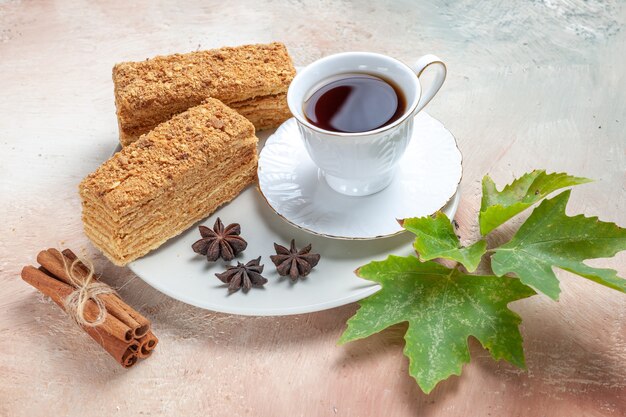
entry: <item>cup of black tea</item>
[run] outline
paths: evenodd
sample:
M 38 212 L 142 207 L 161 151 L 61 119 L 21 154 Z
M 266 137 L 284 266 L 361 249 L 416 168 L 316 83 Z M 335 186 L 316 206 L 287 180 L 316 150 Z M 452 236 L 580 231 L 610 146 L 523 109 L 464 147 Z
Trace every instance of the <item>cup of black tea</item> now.
M 373 194 L 387 187 L 393 179 L 395 169 L 413 134 L 413 118 L 437 93 L 445 80 L 446 74 L 445 64 L 434 55 L 426 55 L 417 60 L 413 69 L 399 60 L 381 54 L 362 52 L 348 52 L 325 57 L 300 70 L 289 87 L 287 98 L 290 110 L 298 122 L 299 129 L 309 155 L 319 168 L 329 186 L 339 193 L 352 196 L 361 196 Z M 421 87 L 420 76 L 427 68 L 434 70 L 434 80 L 427 86 Z

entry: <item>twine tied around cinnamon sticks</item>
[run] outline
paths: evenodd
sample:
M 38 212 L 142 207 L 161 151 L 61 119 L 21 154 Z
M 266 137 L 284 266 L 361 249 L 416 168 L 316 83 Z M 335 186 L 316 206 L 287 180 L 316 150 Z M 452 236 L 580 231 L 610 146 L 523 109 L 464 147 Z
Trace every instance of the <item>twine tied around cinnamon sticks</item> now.
M 37 262 L 42 266 L 38 268 L 29 265 L 24 267 L 21 274 L 22 279 L 50 298 L 73 318 L 87 334 L 99 344 L 119 363 L 126 368 L 133 366 L 139 358 L 147 358 L 157 346 L 158 340 L 151 330 L 150 321 L 124 302 L 114 290 L 98 280 L 91 265 L 87 266 L 70 250 L 66 249 L 61 252 L 55 249 L 49 249 L 40 252 L 37 257 Z
M 69 265 L 65 256 L 61 256 L 65 270 L 65 272 L 71 283 L 76 289 L 69 295 L 65 298 L 64 303 L 65 310 L 72 319 L 79 325 L 93 327 L 103 324 L 106 318 L 107 312 L 104 301 L 99 296 L 107 294 L 117 294 L 113 288 L 106 284 L 95 280 L 93 265 L 90 260 L 84 260 L 74 259 Z M 88 320 L 85 315 L 85 311 L 87 304 L 91 299 L 96 305 L 98 312 L 95 320 Z M 80 262 L 87 267 L 87 276 L 74 272 L 76 270 Z

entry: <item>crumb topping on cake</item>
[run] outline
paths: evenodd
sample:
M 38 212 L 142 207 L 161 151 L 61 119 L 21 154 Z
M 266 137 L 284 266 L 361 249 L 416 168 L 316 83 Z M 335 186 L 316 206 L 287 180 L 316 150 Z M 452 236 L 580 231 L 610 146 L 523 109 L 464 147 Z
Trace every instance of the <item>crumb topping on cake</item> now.
M 172 101 L 184 99 L 189 101 L 214 97 L 226 102 L 246 100 L 258 96 L 277 94 L 285 91 L 296 72 L 285 46 L 281 43 L 236 46 L 217 49 L 157 57 L 138 62 L 127 62 L 116 64 L 113 70 L 116 92 L 116 100 L 123 111 L 139 111 L 148 107 L 159 106 L 169 106 Z
M 209 170 L 231 152 L 238 142 L 256 141 L 254 126 L 245 118 L 216 99 L 207 99 L 204 104 L 194 107 L 161 124 L 135 142 L 125 147 L 83 180 L 80 186 L 81 195 L 85 197 L 89 195 L 99 198 L 107 207 L 116 212 L 122 212 L 124 208 L 149 197 L 159 190 L 174 186 L 177 181 L 191 170 L 201 166 Z

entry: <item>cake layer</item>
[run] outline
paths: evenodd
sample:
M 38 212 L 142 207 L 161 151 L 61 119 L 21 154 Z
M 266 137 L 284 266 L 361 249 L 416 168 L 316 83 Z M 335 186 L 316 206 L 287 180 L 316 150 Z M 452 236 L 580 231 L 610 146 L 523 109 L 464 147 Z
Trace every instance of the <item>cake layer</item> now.
M 281 94 L 257 97 L 247 100 L 229 103 L 226 104 L 251 121 L 257 131 L 268 129 L 275 128 L 292 116 L 287 103 L 287 93 Z M 122 145 L 127 145 L 137 140 L 140 136 L 153 128 L 152 122 L 145 124 L 147 125 L 120 130 L 123 141 Z
M 216 99 L 208 99 L 206 103 L 192 108 L 163 123 L 134 143 L 125 148 L 84 179 L 80 186 L 80 192 L 83 203 L 83 220 L 86 234 L 115 264 L 123 265 L 159 246 L 237 195 L 246 186 L 256 178 L 257 142 L 252 124 L 245 118 Z
M 138 258 L 159 247 L 169 239 L 180 234 L 198 221 L 214 212 L 220 206 L 230 201 L 256 179 L 256 163 L 252 163 L 218 188 L 214 188 L 209 192 L 205 193 L 205 197 L 199 199 L 188 211 L 184 216 L 176 215 L 172 212 L 168 217 L 168 221 L 151 225 L 138 231 L 135 239 L 129 242 L 117 242 L 104 235 L 97 226 L 92 225 L 88 219 L 84 223 L 85 233 L 99 250 L 100 249 L 114 264 L 122 266 Z
M 119 233 L 117 228 L 104 226 L 96 212 L 85 211 L 84 221 L 94 228 L 98 230 L 102 238 L 107 240 L 113 247 L 118 248 L 131 246 L 138 241 L 142 240 L 145 236 L 163 225 L 172 222 L 173 213 L 183 210 L 185 215 L 189 213 L 193 214 L 203 212 L 207 206 L 207 201 L 209 201 L 223 188 L 222 184 L 231 183 L 232 178 L 237 176 L 242 172 L 247 173 L 252 171 L 254 166 L 253 161 L 249 165 L 238 170 L 237 173 L 229 172 L 229 175 L 222 176 L 219 187 L 205 182 L 199 183 L 192 189 L 184 193 L 179 193 L 176 197 L 171 199 L 172 203 L 157 212 L 149 212 L 150 220 L 127 233 Z M 198 195 L 198 190 L 203 191 L 203 197 L 190 200 L 191 195 Z
M 284 94 L 260 97 L 245 101 L 229 103 L 228 105 L 252 122 L 257 131 L 277 127 L 286 120 L 291 117 L 291 113 L 287 104 L 287 96 L 285 92 Z
M 101 201 L 103 205 L 115 215 L 122 216 L 131 211 L 138 204 L 144 204 L 164 189 L 174 186 L 195 168 L 203 166 L 207 169 L 221 161 L 224 154 L 228 154 L 228 149 L 247 143 L 254 139 L 254 127 L 249 121 L 216 99 L 209 99 L 205 104 L 192 108 L 185 112 L 160 125 L 136 142 L 117 153 L 81 182 L 80 192 L 83 199 L 92 196 Z
M 249 45 L 165 56 L 160 56 L 143 61 L 121 63 L 114 66 L 113 75 L 118 122 L 120 129 L 120 142 L 125 146 L 156 126 L 175 115 L 201 103 L 208 97 L 216 98 L 226 103 L 240 102 L 257 97 L 269 96 L 286 93 L 289 85 L 295 74 L 295 69 L 284 45 L 280 43 Z
M 145 212 L 157 211 L 168 204 L 168 200 L 174 192 L 178 193 L 183 192 L 206 179 L 212 179 L 220 176 L 225 172 L 229 172 L 256 160 L 257 156 L 256 146 L 257 138 L 253 136 L 239 146 L 234 146 L 223 154 L 220 160 L 210 166 L 200 164 L 189 168 L 186 176 L 179 178 L 175 187 L 168 187 L 162 192 L 150 199 L 127 206 L 122 215 L 110 209 L 105 203 L 104 199 L 91 193 L 83 193 L 83 206 L 88 207 L 90 212 L 98 213 L 100 221 L 107 225 L 112 225 L 122 232 L 139 223 L 144 222 L 150 217 Z
M 241 170 L 246 170 L 248 166 L 256 164 L 256 146 L 244 148 L 238 148 L 238 159 L 244 162 L 240 165 L 233 164 L 232 160 L 226 161 L 212 169 L 197 175 L 193 174 L 179 183 L 176 189 L 171 188 L 166 190 L 144 205 L 138 205 L 134 211 L 123 216 L 123 220 L 119 218 L 113 218 L 107 208 L 94 199 L 83 199 L 83 216 L 85 221 L 98 227 L 101 232 L 113 239 L 125 239 L 130 237 L 142 228 L 151 226 L 155 219 L 162 219 L 164 211 L 168 216 L 172 210 L 188 210 L 198 200 L 193 197 L 199 193 L 210 191 L 215 185 L 228 180 L 230 176 Z

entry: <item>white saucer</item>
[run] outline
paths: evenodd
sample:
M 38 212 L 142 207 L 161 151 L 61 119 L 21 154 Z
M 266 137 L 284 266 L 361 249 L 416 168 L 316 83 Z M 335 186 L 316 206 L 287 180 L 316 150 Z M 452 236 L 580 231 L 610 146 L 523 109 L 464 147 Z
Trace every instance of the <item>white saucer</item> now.
M 300 137 L 296 120 L 292 118 L 285 122 L 268 139 L 260 154 L 258 173 L 260 191 L 271 208 L 286 221 L 308 232 L 332 238 L 353 240 L 378 238 L 392 236 L 404 231 L 396 219 L 426 216 L 444 208 L 455 194 L 462 177 L 462 157 L 454 137 L 440 122 L 424 112 L 420 112 L 415 118 L 413 138 L 399 164 L 393 182 L 385 189 L 373 195 L 361 197 L 346 196 L 333 191 L 327 184 L 318 168 L 310 158 Z

